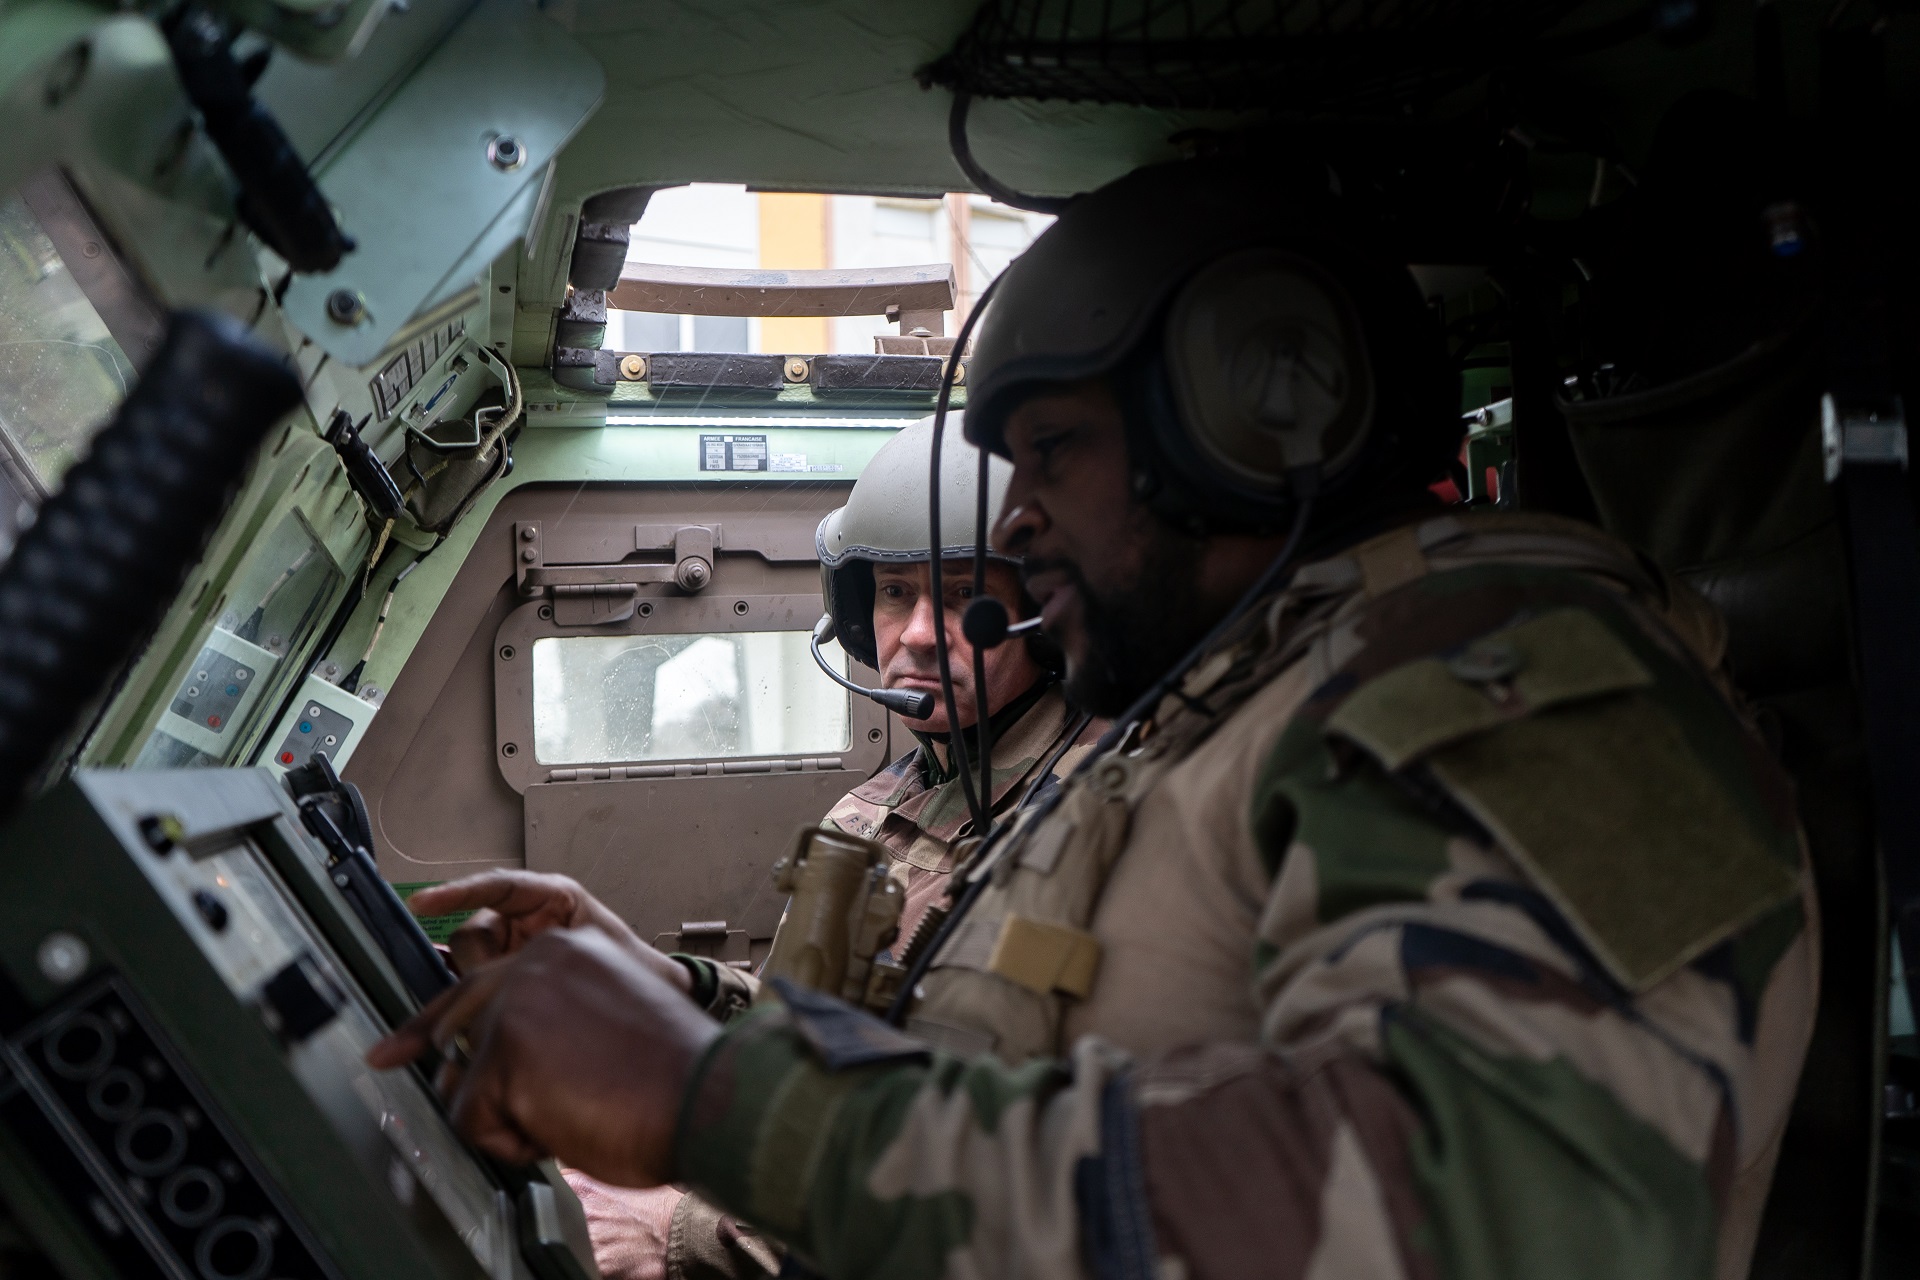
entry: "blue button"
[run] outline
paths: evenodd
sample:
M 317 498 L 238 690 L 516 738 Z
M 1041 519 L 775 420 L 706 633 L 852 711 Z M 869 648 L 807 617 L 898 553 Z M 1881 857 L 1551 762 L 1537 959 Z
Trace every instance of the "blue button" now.
M 239 687 L 231 684 L 226 687 L 225 693 L 230 697 L 237 697 L 239 693 Z
M 301 733 L 310 733 L 314 730 L 311 722 L 302 720 L 299 724 L 298 728 Z

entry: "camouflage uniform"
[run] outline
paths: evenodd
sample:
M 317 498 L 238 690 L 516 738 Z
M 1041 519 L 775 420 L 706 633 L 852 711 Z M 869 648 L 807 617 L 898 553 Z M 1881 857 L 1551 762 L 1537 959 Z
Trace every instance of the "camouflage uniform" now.
M 1789 786 L 1720 679 L 1724 631 L 1706 605 L 1591 528 L 1549 518 L 1491 514 L 1432 517 L 1308 566 L 1166 699 L 1147 731 L 1084 769 L 995 848 L 977 906 L 940 953 L 906 1036 L 831 1001 L 798 993 L 734 1021 L 703 1057 L 682 1107 L 676 1159 L 689 1182 L 832 1277 L 1113 1276 L 1744 1276 L 1815 1011 L 1817 918 Z
M 953 865 L 952 844 L 973 831 L 962 785 L 951 769 L 942 768 L 929 747 L 924 747 L 899 759 L 849 794 L 825 816 L 824 825 L 883 844 L 892 858 L 892 872 L 906 894 L 899 928 L 901 940 L 910 937 L 927 908 L 941 897 Z M 1057 686 L 1050 683 L 995 735 L 992 774 L 992 808 L 997 815 L 1014 806 L 1032 783 L 1038 767 L 1058 750 L 1062 751 L 1051 772 L 1064 777 L 1089 752 L 1105 723 L 1087 725 L 1063 751 L 1063 737 L 1078 720 Z
M 901 758 L 840 800 L 822 823 L 881 843 L 893 857 L 891 870 L 906 892 L 899 937 L 908 938 L 921 916 L 942 894 L 954 861 L 950 846 L 973 828 L 958 776 L 941 768 L 930 747 L 923 746 Z M 1015 805 L 1033 782 L 1040 767 L 1056 756 L 1050 776 L 1065 776 L 1093 746 L 1105 722 L 1088 724 L 1068 743 L 1065 736 L 1080 722 L 1055 684 L 1048 683 L 1002 710 L 994 743 L 993 792 L 995 812 L 1003 813 Z M 672 1209 L 666 1270 L 669 1280 L 706 1280 L 773 1273 L 778 1268 L 771 1254 L 749 1229 L 696 1196 L 686 1196 Z M 750 975 L 693 957 L 678 957 L 692 969 L 695 979 L 694 999 L 719 1018 L 731 1018 L 750 1005 L 758 984 Z M 611 1201 L 600 1216 L 617 1217 L 620 1193 L 581 1177 L 576 1188 Z

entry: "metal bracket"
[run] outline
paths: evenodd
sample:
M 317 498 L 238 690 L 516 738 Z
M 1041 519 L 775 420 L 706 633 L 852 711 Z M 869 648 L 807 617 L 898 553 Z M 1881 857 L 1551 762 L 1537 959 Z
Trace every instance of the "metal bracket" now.
M 630 262 L 623 267 L 620 282 L 607 294 L 606 305 L 614 309 L 661 313 L 742 316 L 832 316 L 883 315 L 906 335 L 921 327 L 931 337 L 943 336 L 944 313 L 956 305 L 955 275 L 950 263 L 854 269 L 804 269 L 784 270 L 690 267 Z
M 518 238 L 532 237 L 549 164 L 595 110 L 604 94 L 605 71 L 591 53 L 547 15 L 517 0 L 481 0 L 353 136 L 315 168 L 319 186 L 361 246 L 328 271 L 296 276 L 283 297 L 285 317 L 335 359 L 357 369 L 374 363 L 421 308 L 470 284 L 475 275 Z
M 1878 405 L 1840 407 L 1830 392 L 1821 398 L 1822 448 L 1826 481 L 1831 483 L 1837 480 L 1846 465 L 1897 465 L 1904 471 L 1909 463 L 1908 435 L 1902 399 L 1897 395 Z
M 672 562 L 624 562 L 614 564 L 546 566 L 540 521 L 522 521 L 513 526 L 516 591 L 527 599 L 550 593 L 555 601 L 555 621 L 564 627 L 623 622 L 634 614 L 640 584 L 670 583 L 693 595 L 712 583 L 715 555 L 722 542 L 721 526 L 635 525 L 635 551 L 672 552 Z

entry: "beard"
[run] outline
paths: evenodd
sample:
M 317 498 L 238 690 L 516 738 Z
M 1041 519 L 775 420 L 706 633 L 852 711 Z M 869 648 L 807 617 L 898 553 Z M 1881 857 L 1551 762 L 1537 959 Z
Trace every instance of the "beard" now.
M 1143 543 L 1138 573 L 1129 584 L 1099 591 L 1087 579 L 1078 565 L 1064 559 L 1029 563 L 1029 571 L 1054 570 L 1067 576 L 1080 597 L 1087 650 L 1084 661 L 1069 658 L 1065 686 L 1066 695 L 1083 711 L 1109 719 L 1121 713 L 1188 652 L 1214 621 L 1201 600 L 1194 576 L 1205 540 L 1180 532 L 1144 509 L 1136 509 L 1130 522 Z

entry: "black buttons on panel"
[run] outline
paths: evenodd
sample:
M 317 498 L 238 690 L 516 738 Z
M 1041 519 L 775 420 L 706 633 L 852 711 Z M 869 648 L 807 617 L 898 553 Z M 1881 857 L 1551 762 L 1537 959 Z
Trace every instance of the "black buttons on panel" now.
M 330 1023 L 345 1001 L 345 997 L 307 953 L 303 953 L 262 985 L 262 999 L 269 1026 L 290 1043 L 303 1041 Z
M 194 891 L 192 895 L 193 905 L 204 921 L 215 933 L 224 932 L 230 917 L 228 909 L 220 898 L 210 890 L 202 888 Z
M 30 1027 L 14 1041 L 14 1080 L 0 1090 L 0 1113 L 73 1202 L 74 1212 L 110 1253 L 126 1258 L 137 1243 L 155 1274 L 211 1280 L 322 1280 L 328 1274 L 269 1192 L 204 1107 L 116 983 L 108 979 L 82 992 L 63 1013 Z

